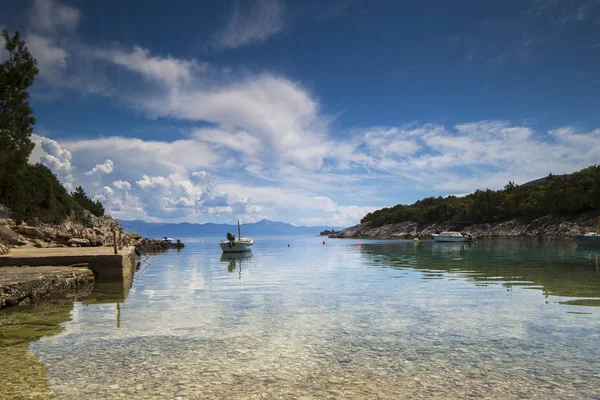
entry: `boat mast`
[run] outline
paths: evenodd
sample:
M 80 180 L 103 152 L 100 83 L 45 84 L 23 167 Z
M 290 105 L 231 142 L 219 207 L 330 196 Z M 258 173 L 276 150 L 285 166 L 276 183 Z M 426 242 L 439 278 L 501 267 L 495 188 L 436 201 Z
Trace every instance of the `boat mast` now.
M 238 239 L 241 238 L 240 228 L 240 224 L 238 220 L 237 224 L 238 222 Z

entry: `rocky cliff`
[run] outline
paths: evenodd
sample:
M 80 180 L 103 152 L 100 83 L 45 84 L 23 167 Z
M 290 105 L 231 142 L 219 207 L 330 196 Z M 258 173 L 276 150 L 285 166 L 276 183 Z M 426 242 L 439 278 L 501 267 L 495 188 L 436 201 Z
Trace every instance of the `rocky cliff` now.
M 595 231 L 600 216 L 597 212 L 575 216 L 547 216 L 530 221 L 515 219 L 497 223 L 474 224 L 458 229 L 447 223 L 439 223 L 424 225 L 412 222 L 384 225 L 380 227 L 372 227 L 367 223 L 357 225 L 328 236 L 332 238 L 359 238 L 382 239 L 410 239 L 414 238 L 431 239 L 431 234 L 449 230 L 459 230 L 463 232 L 468 232 L 478 238 L 519 238 L 552 239 L 569 239 L 571 234 L 584 232 Z

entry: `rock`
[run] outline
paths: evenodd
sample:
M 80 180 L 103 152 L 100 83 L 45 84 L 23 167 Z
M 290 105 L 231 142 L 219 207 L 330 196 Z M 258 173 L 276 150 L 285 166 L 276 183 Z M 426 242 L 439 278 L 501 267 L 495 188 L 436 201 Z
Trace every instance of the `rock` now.
M 17 245 L 19 240 L 18 235 L 18 234 L 7 227 L 2 225 L 0 225 L 0 243 L 2 243 L 10 245 Z
M 9 254 L 10 251 L 8 246 L 1 244 L 0 245 L 0 255 L 5 255 Z
M 29 226 L 25 225 L 18 225 L 13 229 L 17 232 L 25 236 L 42 239 L 46 236 L 45 235 L 41 230 L 36 227 Z
M 90 241 L 87 239 L 71 238 L 68 242 L 71 247 L 89 247 L 90 245 Z

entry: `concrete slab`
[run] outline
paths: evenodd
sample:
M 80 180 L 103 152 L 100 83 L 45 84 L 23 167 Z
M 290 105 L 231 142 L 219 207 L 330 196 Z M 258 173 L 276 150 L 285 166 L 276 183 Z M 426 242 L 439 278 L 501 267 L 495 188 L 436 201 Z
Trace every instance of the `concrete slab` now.
M 131 282 L 138 259 L 134 247 L 124 247 L 115 255 L 112 247 L 89 247 L 85 248 L 21 248 L 11 249 L 11 254 L 0 256 L 0 267 L 17 266 L 68 266 L 76 264 L 88 264 L 88 268 L 94 272 L 97 283 L 106 282 Z

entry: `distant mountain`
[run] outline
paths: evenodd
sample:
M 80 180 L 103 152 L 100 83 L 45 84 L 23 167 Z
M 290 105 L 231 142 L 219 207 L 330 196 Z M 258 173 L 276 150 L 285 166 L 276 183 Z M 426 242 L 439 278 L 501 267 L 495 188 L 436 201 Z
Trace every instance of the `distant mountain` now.
M 123 220 L 117 220 L 126 231 L 135 231 L 146 237 L 156 238 L 169 237 L 177 238 L 194 237 L 216 237 L 225 236 L 227 232 L 233 232 L 237 237 L 237 225 L 207 223 L 203 224 L 185 223 L 151 223 L 138 220 L 129 221 Z M 264 219 L 256 223 L 242 224 L 241 229 L 243 237 L 279 235 L 283 236 L 304 235 L 319 235 L 320 232 L 326 230 L 338 230 L 343 229 L 338 227 L 318 226 L 295 226 L 287 223 L 271 221 Z

